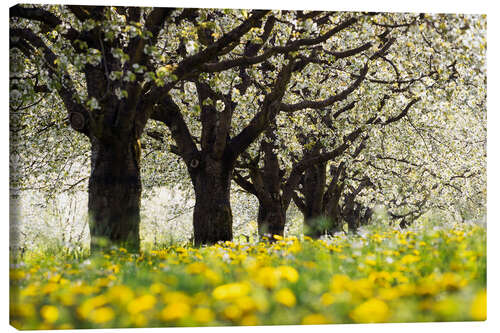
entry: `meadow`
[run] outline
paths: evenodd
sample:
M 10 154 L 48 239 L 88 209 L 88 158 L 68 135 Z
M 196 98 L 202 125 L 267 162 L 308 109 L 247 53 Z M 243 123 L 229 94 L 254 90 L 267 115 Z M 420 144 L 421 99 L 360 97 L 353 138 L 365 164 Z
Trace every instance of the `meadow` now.
M 11 303 L 10 322 L 17 329 L 48 329 L 189 326 L 270 325 L 396 322 L 467 321 L 486 319 L 486 227 L 473 223 L 454 223 L 438 224 L 431 221 L 421 221 L 410 228 L 402 230 L 379 224 L 368 226 L 355 235 L 338 235 L 318 240 L 294 236 L 261 242 L 243 241 L 227 242 L 199 248 L 173 245 L 158 246 L 140 254 L 129 254 L 124 248 L 116 248 L 107 253 L 89 256 L 82 250 L 47 251 L 43 250 L 12 254 L 10 272 Z

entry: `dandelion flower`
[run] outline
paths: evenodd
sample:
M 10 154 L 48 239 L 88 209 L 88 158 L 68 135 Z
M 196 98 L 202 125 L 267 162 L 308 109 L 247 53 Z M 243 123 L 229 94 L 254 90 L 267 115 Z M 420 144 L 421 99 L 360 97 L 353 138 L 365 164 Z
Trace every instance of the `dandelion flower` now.
M 389 308 L 385 302 L 374 298 L 363 303 L 353 310 L 350 314 L 351 318 L 356 322 L 361 323 L 371 323 L 384 322 L 388 320 L 389 314 Z
M 302 325 L 315 325 L 328 324 L 329 322 L 327 318 L 321 314 L 310 314 L 303 318 L 302 323 Z
M 275 293 L 274 297 L 276 301 L 288 307 L 293 307 L 296 303 L 296 298 L 292 291 L 288 288 L 283 288 Z
M 50 305 L 46 305 L 41 308 L 40 313 L 42 317 L 46 322 L 50 323 L 54 323 L 59 317 L 59 312 L 57 307 Z
M 474 299 L 471 306 L 470 313 L 473 319 L 475 320 L 482 321 L 486 320 L 487 315 L 487 298 L 486 291 L 484 290 L 480 292 L 479 292 Z

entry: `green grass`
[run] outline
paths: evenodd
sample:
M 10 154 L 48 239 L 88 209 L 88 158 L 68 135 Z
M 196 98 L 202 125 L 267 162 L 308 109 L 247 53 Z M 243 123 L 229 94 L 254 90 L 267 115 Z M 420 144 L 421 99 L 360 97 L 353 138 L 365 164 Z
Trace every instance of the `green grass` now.
M 37 251 L 11 257 L 11 324 L 17 328 L 30 329 L 189 326 L 298 324 L 485 320 L 486 313 L 486 230 L 478 225 L 459 224 L 438 226 L 428 223 L 411 230 L 399 231 L 380 226 L 372 226 L 361 236 L 344 236 L 318 240 L 290 238 L 279 239 L 274 243 L 227 243 L 201 248 L 166 246 L 137 255 L 128 254 L 124 249 L 115 249 L 108 253 L 89 257 L 82 251 Z

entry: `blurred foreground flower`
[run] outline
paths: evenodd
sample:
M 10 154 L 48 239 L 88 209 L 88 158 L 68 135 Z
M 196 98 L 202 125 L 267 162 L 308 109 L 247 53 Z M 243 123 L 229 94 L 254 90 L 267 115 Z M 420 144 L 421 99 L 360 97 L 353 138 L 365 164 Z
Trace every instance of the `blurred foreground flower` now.
M 472 303 L 471 308 L 471 315 L 474 320 L 482 321 L 486 320 L 487 316 L 487 295 L 485 290 L 483 290 L 478 293 Z
M 353 310 L 350 314 L 351 318 L 356 322 L 361 323 L 375 323 L 386 322 L 389 316 L 389 308 L 385 302 L 377 299 L 371 299 L 363 303 Z

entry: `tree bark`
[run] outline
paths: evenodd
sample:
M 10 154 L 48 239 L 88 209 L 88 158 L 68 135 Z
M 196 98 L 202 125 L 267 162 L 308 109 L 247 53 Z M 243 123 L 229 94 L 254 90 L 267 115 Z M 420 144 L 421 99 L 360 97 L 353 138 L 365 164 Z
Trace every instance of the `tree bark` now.
M 328 220 L 324 214 L 323 199 L 326 181 L 326 163 L 321 163 L 310 168 L 305 171 L 303 189 L 305 208 L 303 212 L 304 218 L 304 234 L 313 238 L 318 238 L 325 233 L 328 228 Z
M 194 237 L 195 245 L 212 244 L 221 241 L 228 241 L 232 240 L 232 212 L 230 202 L 230 190 L 232 167 L 223 160 L 215 160 L 208 155 L 200 161 L 196 159 L 191 160 L 190 165 L 190 173 L 193 181 L 196 199 L 193 216 Z
M 324 208 L 325 213 L 324 213 L 330 222 L 328 232 L 329 234 L 333 234 L 339 232 L 343 230 L 343 221 L 341 209 L 339 202 L 341 193 L 341 189 L 339 193 L 334 193 L 334 196 L 329 198 L 328 199 Z M 340 184 L 335 187 L 340 188 Z
M 103 141 L 92 136 L 91 141 L 91 173 L 89 181 L 89 197 L 88 206 L 91 243 L 91 251 L 102 249 L 112 244 L 126 248 L 130 251 L 137 253 L 140 249 L 139 226 L 140 222 L 141 181 L 140 172 L 140 144 L 138 140 L 120 140 L 116 139 Z
M 338 183 L 334 178 L 326 189 L 326 163 L 321 163 L 305 171 L 304 184 L 302 191 L 304 199 L 301 205 L 299 205 L 304 217 L 304 233 L 308 236 L 314 238 L 318 238 L 326 233 L 331 234 L 342 231 L 343 219 L 340 203 L 340 199 L 343 191 L 343 185 Z
M 257 218 L 259 235 L 261 238 L 265 236 L 269 237 L 272 242 L 273 240 L 273 235 L 283 236 L 286 219 L 286 211 L 282 207 L 280 201 L 280 197 L 278 200 L 274 200 L 266 205 L 263 201 L 259 200 L 259 204 L 258 219 Z
M 276 135 L 272 127 L 267 130 L 266 135 L 270 141 L 263 141 L 260 146 L 264 152 L 264 166 L 262 170 L 253 170 L 251 173 L 252 181 L 257 188 L 256 191 L 259 199 L 258 228 L 260 237 L 268 236 L 271 242 L 274 241 L 273 235 L 283 236 L 286 217 L 286 208 L 283 203 L 281 192 L 282 177 L 278 157 L 276 152 L 277 148 L 275 143 Z

